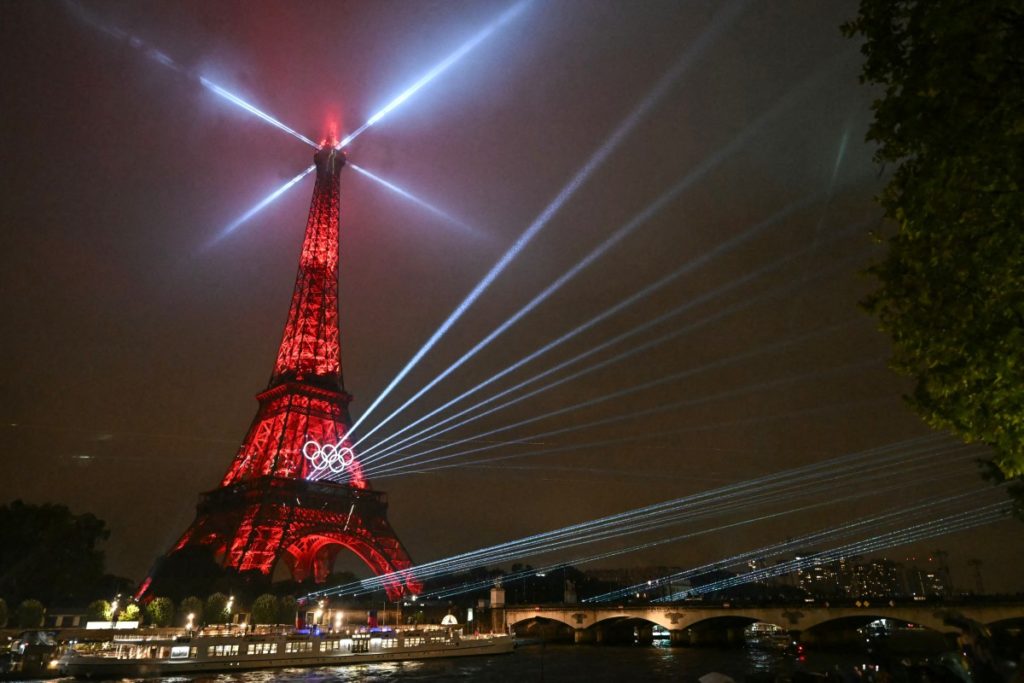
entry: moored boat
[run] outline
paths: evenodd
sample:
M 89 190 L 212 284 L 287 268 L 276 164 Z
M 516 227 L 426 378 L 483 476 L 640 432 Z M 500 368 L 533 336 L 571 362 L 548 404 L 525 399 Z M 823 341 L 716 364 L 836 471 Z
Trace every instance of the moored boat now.
M 173 637 L 117 636 L 105 641 L 73 643 L 61 658 L 59 666 L 62 673 L 82 678 L 94 678 L 168 676 L 198 672 L 215 672 L 288 667 L 335 666 L 351 664 L 464 656 L 505 654 L 513 650 L 513 639 L 507 635 L 465 635 L 457 628 L 424 627 L 403 629 L 379 628 L 358 631 L 325 633 L 297 631 L 288 633 L 204 634 Z

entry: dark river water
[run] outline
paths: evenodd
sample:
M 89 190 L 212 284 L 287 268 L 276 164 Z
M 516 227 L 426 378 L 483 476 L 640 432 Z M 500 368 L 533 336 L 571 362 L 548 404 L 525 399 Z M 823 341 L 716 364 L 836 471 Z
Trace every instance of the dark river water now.
M 725 673 L 739 683 L 756 674 L 791 673 L 795 666 L 818 671 L 826 671 L 836 663 L 849 665 L 860 662 L 854 655 L 812 655 L 803 663 L 753 649 L 735 648 L 729 649 L 670 647 L 666 644 L 645 646 L 531 645 L 517 648 L 512 655 L 373 664 L 323 668 L 283 669 L 232 674 L 169 678 L 162 680 L 179 682 L 254 683 L 288 682 L 298 683 L 428 681 L 455 682 L 575 681 L 594 683 L 627 681 L 695 683 L 700 677 L 711 672 Z

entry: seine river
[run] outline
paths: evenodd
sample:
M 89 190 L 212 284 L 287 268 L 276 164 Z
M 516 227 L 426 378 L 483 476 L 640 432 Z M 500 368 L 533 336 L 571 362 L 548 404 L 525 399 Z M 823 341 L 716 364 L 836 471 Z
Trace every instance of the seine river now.
M 813 655 L 803 664 L 758 650 L 738 648 L 729 649 L 670 647 L 666 644 L 649 646 L 531 645 L 518 648 L 513 654 L 490 657 L 433 660 L 323 668 L 285 669 L 222 675 L 168 678 L 163 681 L 215 683 L 256 683 L 289 682 L 300 683 L 429 681 L 454 682 L 578 681 L 592 683 L 641 681 L 646 682 L 678 682 L 695 683 L 699 677 L 711 672 L 727 674 L 738 682 L 757 674 L 791 673 L 796 666 L 824 672 L 835 663 L 850 664 L 857 663 L 856 658 L 829 656 L 817 660 Z

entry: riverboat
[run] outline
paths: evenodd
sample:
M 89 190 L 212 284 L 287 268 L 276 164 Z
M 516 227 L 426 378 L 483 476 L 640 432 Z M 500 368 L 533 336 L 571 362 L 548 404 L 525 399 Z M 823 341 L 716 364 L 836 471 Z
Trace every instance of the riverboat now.
M 506 634 L 483 635 L 464 635 L 460 629 L 448 627 L 395 629 L 385 628 L 340 632 L 240 633 L 184 635 L 170 638 L 139 635 L 119 635 L 102 642 L 79 642 L 71 644 L 59 661 L 61 673 L 81 678 L 159 677 L 202 672 L 219 672 L 289 667 L 336 666 L 367 663 L 449 657 L 509 654 L 514 646 L 512 638 Z

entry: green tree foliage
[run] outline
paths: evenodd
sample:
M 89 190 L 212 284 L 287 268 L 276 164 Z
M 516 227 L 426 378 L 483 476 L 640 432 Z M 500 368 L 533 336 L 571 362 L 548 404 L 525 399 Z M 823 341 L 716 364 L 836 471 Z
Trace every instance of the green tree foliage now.
M 20 628 L 37 628 L 42 626 L 45 613 L 45 609 L 43 605 L 40 601 L 33 599 L 28 599 L 21 602 L 16 609 L 15 617 L 16 625 Z
M 878 200 L 897 229 L 888 239 L 887 256 L 869 270 L 880 283 L 864 304 L 894 341 L 893 368 L 915 380 L 909 402 L 932 427 L 951 431 L 966 441 L 988 444 L 1001 477 L 1021 479 L 1024 474 L 1024 193 L 1024 7 L 1019 0 L 861 0 L 859 16 L 843 27 L 846 35 L 863 37 L 863 82 L 881 86 L 881 95 L 873 104 L 875 117 L 867 138 L 877 144 L 876 161 L 896 168 Z
M 102 621 L 108 619 L 111 611 L 111 606 L 108 601 L 100 599 L 92 602 L 87 606 L 86 617 L 88 621 Z
M 193 615 L 193 624 L 196 628 L 202 623 L 204 607 L 203 601 L 199 598 L 195 596 L 188 596 L 182 600 L 179 606 L 177 622 L 183 626 L 187 625 L 189 613 Z
M 8 618 L 8 608 L 6 602 L 0 597 L 0 628 L 4 628 L 7 624 Z
M 140 618 L 140 609 L 138 605 L 130 602 L 121 609 L 117 617 L 117 621 L 138 621 Z
M 174 616 L 174 603 L 170 598 L 164 597 L 155 597 L 146 607 L 146 616 L 147 622 L 151 625 L 159 627 L 167 627 L 172 624 Z
M 252 608 L 252 617 L 255 624 L 277 624 L 280 611 L 280 605 L 276 596 L 272 594 L 261 594 L 254 602 Z
M 294 624 L 296 620 L 297 603 L 294 597 L 289 595 L 279 598 L 279 610 L 276 623 L 283 624 Z
M 18 500 L 0 507 L 0 547 L 18 551 L 0 553 L 0 592 L 14 602 L 32 597 L 50 604 L 81 604 L 95 595 L 94 589 L 104 572 L 104 556 L 98 545 L 110 535 L 104 522 L 90 514 L 75 515 L 66 506 L 53 504 L 33 505 Z
M 226 623 L 229 619 L 227 611 L 228 596 L 222 593 L 217 592 L 210 595 L 207 599 L 202 613 L 203 623 L 209 625 Z

